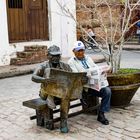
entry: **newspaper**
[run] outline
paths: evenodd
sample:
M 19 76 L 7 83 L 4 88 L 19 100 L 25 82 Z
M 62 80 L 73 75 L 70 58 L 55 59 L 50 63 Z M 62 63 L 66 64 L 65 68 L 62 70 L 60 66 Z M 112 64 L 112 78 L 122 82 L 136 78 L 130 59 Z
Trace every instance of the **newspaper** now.
M 50 82 L 46 85 L 47 86 L 43 88 L 44 92 L 48 94 L 49 95 L 50 95 L 60 98 L 67 98 L 74 99 L 81 98 L 81 95 L 83 88 L 82 78 L 86 76 L 86 72 L 79 72 L 77 73 L 65 71 L 60 69 L 50 68 L 46 68 L 45 70 L 44 77 L 46 78 L 55 79 L 55 82 Z
M 103 66 L 99 66 L 92 68 L 88 69 L 87 73 L 88 79 L 88 83 L 85 85 L 83 86 L 85 87 L 94 89 L 98 91 L 100 91 L 101 88 L 107 86 L 108 86 L 107 77 L 107 71 L 111 68 L 107 65 Z

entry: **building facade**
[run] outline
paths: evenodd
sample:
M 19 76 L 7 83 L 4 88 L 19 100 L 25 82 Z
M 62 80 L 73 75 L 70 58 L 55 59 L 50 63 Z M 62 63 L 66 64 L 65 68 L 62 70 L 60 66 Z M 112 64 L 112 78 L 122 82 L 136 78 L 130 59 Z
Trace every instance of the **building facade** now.
M 60 7 L 57 2 L 57 0 L 23 0 L 1 0 L 0 3 L 0 16 L 1 20 L 0 29 L 0 37 L 1 41 L 0 52 L 0 66 L 7 65 L 11 64 L 10 63 L 10 59 L 14 57 L 16 57 L 16 52 L 18 51 L 22 51 L 24 50 L 24 46 L 29 45 L 45 45 L 49 47 L 49 46 L 54 44 L 59 46 L 61 49 L 62 53 L 62 57 L 68 57 L 72 55 L 71 48 L 76 40 L 76 23 L 70 18 L 64 15 Z M 58 2 L 60 2 L 62 6 L 67 5 L 69 10 L 76 16 L 75 0 L 62 0 Z

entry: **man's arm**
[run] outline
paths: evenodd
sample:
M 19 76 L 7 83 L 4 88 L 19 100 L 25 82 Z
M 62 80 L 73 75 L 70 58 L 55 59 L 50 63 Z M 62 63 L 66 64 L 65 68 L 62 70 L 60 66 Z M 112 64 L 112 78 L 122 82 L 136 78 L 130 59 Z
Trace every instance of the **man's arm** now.
M 44 73 L 44 70 L 42 66 L 41 66 L 36 69 L 35 70 L 32 76 L 32 81 L 33 81 L 37 83 L 45 83 L 46 79 L 43 77 Z

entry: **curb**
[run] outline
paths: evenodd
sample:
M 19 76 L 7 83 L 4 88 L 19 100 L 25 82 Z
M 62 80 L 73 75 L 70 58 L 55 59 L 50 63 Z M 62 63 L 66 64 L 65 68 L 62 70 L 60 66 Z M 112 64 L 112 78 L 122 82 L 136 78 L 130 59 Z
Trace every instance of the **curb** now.
M 29 69 L 31 70 L 24 70 L 20 71 L 22 70 L 11 71 L 3 73 L 0 73 L 0 79 L 2 79 L 16 76 L 24 75 L 33 73 L 33 69 Z
M 133 52 L 133 50 L 138 51 L 140 51 L 140 48 L 131 48 L 127 47 L 129 48 L 123 48 L 123 50 L 130 50 L 128 51 L 132 50 Z
M 16 66 L 12 65 L 6 66 L 2 66 L 0 72 L 0 79 L 1 79 L 17 76 L 29 74 L 32 74 L 35 68 L 41 64 L 42 63 L 36 63 L 38 64 L 26 65 Z M 105 59 L 102 57 L 97 56 L 93 56 L 92 59 L 93 59 L 95 63 L 100 63 L 105 62 Z M 68 58 L 62 58 L 62 61 L 67 62 L 68 60 Z
M 0 67 L 0 79 L 4 79 L 5 78 L 17 76 L 29 74 L 33 73 L 34 69 L 41 64 L 39 63 L 36 64 L 26 65 L 17 66 L 13 65 L 4 66 Z
M 138 44 L 131 43 L 133 44 L 126 44 L 123 46 L 123 50 L 131 50 L 140 51 L 140 44 L 136 43 Z

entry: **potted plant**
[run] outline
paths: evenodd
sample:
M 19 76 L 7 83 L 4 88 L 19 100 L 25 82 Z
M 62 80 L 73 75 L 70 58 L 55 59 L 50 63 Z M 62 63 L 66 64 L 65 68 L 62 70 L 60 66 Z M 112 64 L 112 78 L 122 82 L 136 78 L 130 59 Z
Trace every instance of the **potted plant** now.
M 63 5 L 57 0 L 56 0 L 60 6 L 62 10 L 66 17 L 67 16 L 73 19 L 77 24 L 77 28 L 80 29 L 81 33 L 87 36 L 92 39 L 95 43 L 97 47 L 99 47 L 107 62 L 112 68 L 112 74 L 108 76 L 109 83 L 112 90 L 112 95 L 111 104 L 116 106 L 120 106 L 122 105 L 124 106 L 129 104 L 134 94 L 138 88 L 140 82 L 137 78 L 139 74 L 140 73 L 134 74 L 121 74 L 121 76 L 118 72 L 120 69 L 121 56 L 124 44 L 128 39 L 130 35 L 128 37 L 128 33 L 135 25 L 140 19 L 134 18 L 136 16 L 136 11 L 140 6 L 140 0 L 86 0 L 88 1 L 82 0 L 77 0 L 76 6 L 77 12 L 77 20 L 75 17 L 66 5 L 71 3 L 66 3 Z M 98 25 L 96 29 L 95 27 L 96 38 L 100 39 L 104 45 L 105 49 L 100 47 L 96 41 L 89 35 L 86 29 L 82 25 L 83 22 L 80 22 L 80 13 L 82 16 L 81 20 L 84 21 L 90 25 L 96 25 L 93 23 L 98 23 Z M 137 81 L 133 83 L 134 79 Z M 84 13 L 85 17 L 83 18 Z M 121 80 L 118 79 L 121 78 Z M 117 103 L 114 102 L 117 101 Z M 122 96 L 125 95 L 124 97 Z
M 140 69 L 134 69 L 129 68 L 125 69 L 119 69 L 117 74 L 114 74 L 108 75 L 108 79 L 110 87 L 112 91 L 111 105 L 113 106 L 120 107 L 124 107 L 128 105 L 129 105 L 130 102 L 132 98 L 135 94 L 135 93 L 139 87 L 140 85 Z

